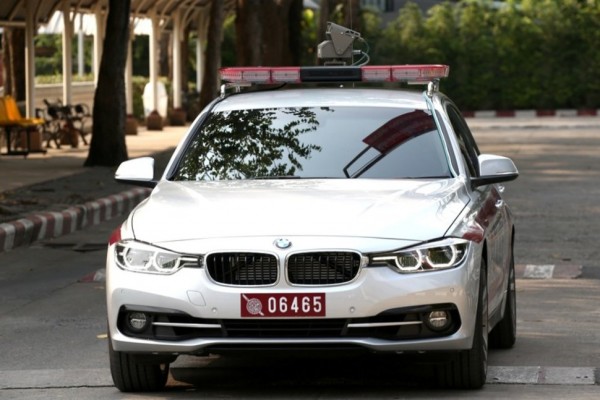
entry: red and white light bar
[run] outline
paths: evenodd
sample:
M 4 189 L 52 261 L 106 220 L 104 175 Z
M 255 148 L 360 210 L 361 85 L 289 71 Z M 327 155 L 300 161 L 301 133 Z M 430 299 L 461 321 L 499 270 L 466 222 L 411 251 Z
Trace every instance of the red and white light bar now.
M 449 65 L 389 65 L 387 66 L 333 66 L 311 67 L 238 67 L 222 68 L 220 72 L 222 80 L 233 83 L 267 84 L 290 83 L 327 82 L 392 82 L 427 83 L 433 80 L 447 77 L 449 73 Z
M 446 78 L 449 74 L 449 66 L 445 65 L 399 65 L 395 66 L 361 66 L 363 81 L 403 82 L 416 83 L 427 83 L 435 79 Z
M 221 80 L 234 83 L 259 83 L 263 84 L 282 83 L 300 83 L 300 67 L 232 67 L 230 68 L 221 68 L 220 70 Z

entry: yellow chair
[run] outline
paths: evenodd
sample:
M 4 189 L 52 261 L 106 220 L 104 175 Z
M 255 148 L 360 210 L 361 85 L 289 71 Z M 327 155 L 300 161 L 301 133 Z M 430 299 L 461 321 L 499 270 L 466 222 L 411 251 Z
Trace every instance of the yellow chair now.
M 4 101 L 7 113 L 9 119 L 19 123 L 19 124 L 23 126 L 27 126 L 31 125 L 40 126 L 44 124 L 44 120 L 40 118 L 24 118 L 22 117 L 17 104 L 14 98 L 10 95 L 4 96 Z
M 41 148 L 41 140 L 37 150 L 32 148 L 32 135 L 40 132 L 40 128 L 44 125 L 45 121 L 40 118 L 23 118 L 19 110 L 16 102 L 12 96 L 8 95 L 0 98 L 0 125 L 4 130 L 6 134 L 6 142 L 7 150 L 6 155 L 26 155 L 31 152 L 40 152 L 45 153 L 46 151 Z M 19 133 L 24 131 L 25 135 L 26 147 L 21 146 L 23 150 L 17 151 L 12 148 L 12 133 Z

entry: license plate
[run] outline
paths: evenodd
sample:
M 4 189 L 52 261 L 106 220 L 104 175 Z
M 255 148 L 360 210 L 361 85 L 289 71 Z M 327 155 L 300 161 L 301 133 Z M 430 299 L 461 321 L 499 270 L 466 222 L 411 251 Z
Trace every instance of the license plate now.
M 251 293 L 253 294 L 241 294 L 241 317 L 322 317 L 326 316 L 325 294 L 323 293 L 261 294 Z

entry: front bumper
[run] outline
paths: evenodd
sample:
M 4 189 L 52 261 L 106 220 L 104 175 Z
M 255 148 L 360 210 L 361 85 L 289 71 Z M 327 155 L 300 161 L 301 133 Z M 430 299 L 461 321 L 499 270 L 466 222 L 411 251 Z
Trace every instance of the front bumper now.
M 123 271 L 115 265 L 111 246 L 107 261 L 107 305 L 110 334 L 115 351 L 166 354 L 204 354 L 215 349 L 287 348 L 356 346 L 379 352 L 446 351 L 469 349 L 472 343 L 478 295 L 479 263 L 476 249 L 471 249 L 464 263 L 458 268 L 442 271 L 411 274 L 399 274 L 386 267 L 364 267 L 353 281 L 340 285 L 311 287 L 307 286 L 292 286 L 282 281 L 267 287 L 233 287 L 214 283 L 203 268 L 185 268 L 172 275 L 162 276 Z M 321 318 L 242 318 L 241 294 L 298 293 L 324 293 L 326 303 L 326 316 Z M 433 332 L 418 321 L 424 313 L 439 309 L 449 310 L 453 319 L 453 326 L 443 332 Z M 124 326 L 124 314 L 132 311 L 144 311 L 157 326 L 141 334 L 128 331 Z

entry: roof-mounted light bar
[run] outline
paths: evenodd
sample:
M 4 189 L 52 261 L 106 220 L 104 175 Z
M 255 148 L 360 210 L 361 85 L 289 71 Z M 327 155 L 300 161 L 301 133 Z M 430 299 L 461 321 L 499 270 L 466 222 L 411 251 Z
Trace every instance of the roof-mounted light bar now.
M 395 66 L 365 66 L 361 67 L 362 71 L 363 81 L 403 82 L 414 83 L 422 83 L 426 84 L 432 80 L 444 78 L 448 77 L 449 73 L 449 66 L 445 65 L 397 65 Z
M 221 68 L 220 70 L 221 80 L 234 83 L 251 83 L 264 84 L 287 83 L 300 83 L 300 67 L 234 67 L 232 68 Z
M 243 84 L 267 84 L 321 82 L 401 82 L 426 84 L 433 80 L 447 77 L 449 73 L 449 65 L 389 65 L 387 66 L 333 66 L 311 67 L 240 67 L 222 68 L 220 72 L 222 81 Z

